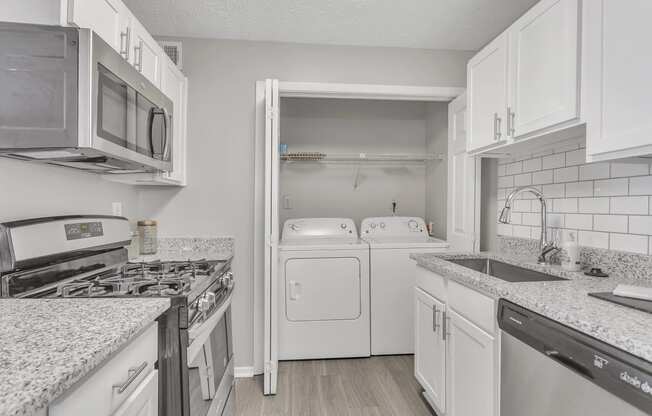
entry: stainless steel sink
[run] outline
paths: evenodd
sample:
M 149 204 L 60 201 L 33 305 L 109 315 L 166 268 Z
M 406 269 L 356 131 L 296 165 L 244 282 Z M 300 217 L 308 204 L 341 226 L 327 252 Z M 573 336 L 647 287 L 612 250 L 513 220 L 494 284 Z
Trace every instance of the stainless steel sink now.
M 475 258 L 470 258 L 466 259 L 450 259 L 449 261 L 459 265 L 494 277 L 509 282 L 529 282 L 552 281 L 562 281 L 567 279 L 552 275 L 531 270 L 491 259 Z

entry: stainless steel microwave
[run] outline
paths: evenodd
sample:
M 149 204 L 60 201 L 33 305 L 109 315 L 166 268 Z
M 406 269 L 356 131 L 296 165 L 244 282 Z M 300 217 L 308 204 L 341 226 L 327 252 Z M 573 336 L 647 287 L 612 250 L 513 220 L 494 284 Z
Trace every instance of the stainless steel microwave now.
M 0 22 L 0 156 L 65 166 L 103 174 L 172 171 L 172 130 L 173 103 L 159 89 L 96 34 L 86 29 L 32 25 Z

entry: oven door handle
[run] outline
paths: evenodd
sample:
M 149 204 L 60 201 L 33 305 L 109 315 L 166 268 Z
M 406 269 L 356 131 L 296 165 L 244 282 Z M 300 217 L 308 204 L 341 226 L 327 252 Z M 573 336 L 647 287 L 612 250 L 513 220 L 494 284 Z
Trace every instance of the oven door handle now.
M 188 335 L 189 343 L 187 351 L 187 356 L 188 364 L 190 364 L 201 350 L 204 344 L 212 332 L 224 315 L 226 311 L 231 304 L 232 298 L 232 290 L 226 297 L 219 307 L 214 308 L 210 314 L 204 321 L 199 324 L 191 326 L 188 330 Z

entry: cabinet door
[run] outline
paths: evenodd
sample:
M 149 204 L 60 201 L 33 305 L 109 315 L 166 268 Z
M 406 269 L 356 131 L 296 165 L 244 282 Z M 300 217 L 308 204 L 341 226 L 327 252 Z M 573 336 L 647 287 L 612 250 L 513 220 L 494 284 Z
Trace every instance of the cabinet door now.
M 151 82 L 155 85 L 160 88 L 160 75 L 161 71 L 160 64 L 160 59 L 161 49 L 157 42 L 150 35 L 142 24 L 138 20 L 134 19 L 132 26 L 132 47 L 133 57 L 131 61 L 135 68 L 140 72 Z
M 186 133 L 187 79 L 167 56 L 161 56 L 162 65 L 161 76 L 161 90 L 173 101 L 172 124 L 172 152 L 173 170 L 170 172 L 163 173 L 163 177 L 168 180 L 182 185 L 186 185 Z
M 508 136 L 517 137 L 577 118 L 579 93 L 578 82 L 578 0 L 544 0 L 535 5 L 510 28 L 510 63 L 511 103 L 507 122 Z
M 587 127 L 587 158 L 591 161 L 652 154 L 652 84 L 649 79 L 652 72 L 652 55 L 649 51 L 649 41 L 652 36 L 652 2 L 645 0 L 594 0 L 583 2 L 583 34 L 582 117 Z
M 124 4 L 119 0 L 71 0 L 68 5 L 68 23 L 81 28 L 87 28 L 91 29 L 95 32 L 105 41 L 117 51 L 125 56 L 128 49 L 128 41 L 129 29 L 131 21 L 131 14 Z
M 444 335 L 442 331 L 443 316 L 445 307 L 443 303 L 419 289 L 415 287 L 415 348 L 414 365 L 415 377 L 424 389 L 426 394 L 430 400 L 441 412 L 445 411 L 445 389 L 446 379 L 445 366 L 446 353 Z
M 116 411 L 112 416 L 158 416 L 158 371 L 154 369 L 141 383 L 134 391 Z
M 451 309 L 447 313 L 446 325 L 448 349 L 447 376 L 448 385 L 447 394 L 448 416 L 497 416 L 497 401 L 499 380 L 497 376 L 496 345 L 494 337 L 477 327 Z
M 508 54 L 508 36 L 506 32 L 499 36 L 471 59 L 467 65 L 468 111 L 469 118 L 467 131 L 468 135 L 467 151 L 475 150 L 498 144 L 504 143 L 507 136 L 505 125 L 507 104 Z

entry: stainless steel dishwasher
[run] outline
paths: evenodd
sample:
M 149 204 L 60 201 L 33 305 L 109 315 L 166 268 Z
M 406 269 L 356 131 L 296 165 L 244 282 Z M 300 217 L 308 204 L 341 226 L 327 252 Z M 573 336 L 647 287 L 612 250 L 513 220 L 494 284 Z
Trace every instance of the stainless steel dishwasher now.
M 596 339 L 505 300 L 499 302 L 498 319 L 502 331 L 501 352 L 501 416 L 643 416 L 652 414 L 652 363 L 632 355 Z

